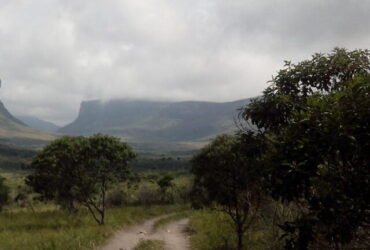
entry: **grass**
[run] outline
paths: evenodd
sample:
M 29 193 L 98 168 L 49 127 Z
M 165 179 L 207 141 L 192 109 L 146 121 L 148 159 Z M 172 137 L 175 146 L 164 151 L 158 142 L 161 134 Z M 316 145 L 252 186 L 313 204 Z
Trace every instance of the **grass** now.
M 1 172 L 0 170 L 0 176 L 4 177 L 6 180 L 5 182 L 8 187 L 12 190 L 14 190 L 18 187 L 24 185 L 22 186 L 26 185 L 24 183 L 25 176 L 29 173 L 25 171 L 16 171 L 12 172 L 8 171 Z
M 193 249 L 202 250 L 213 250 L 218 249 L 227 250 L 236 249 L 236 235 L 233 229 L 233 225 L 230 219 L 226 214 L 219 212 L 205 209 L 205 210 L 194 211 L 190 217 L 189 230 L 191 234 L 191 242 Z M 273 249 L 282 249 L 281 242 L 276 240 L 276 237 L 273 236 L 273 227 L 270 221 L 261 219 L 259 222 L 254 224 L 245 234 L 243 240 L 248 249 L 258 250 Z
M 17 249 L 36 250 L 45 250 L 66 249 L 70 250 L 85 249 L 93 249 L 97 246 L 103 244 L 106 239 L 111 236 L 113 232 L 119 228 L 139 222 L 158 215 L 166 214 L 181 213 L 172 218 L 173 220 L 185 216 L 182 212 L 189 209 L 189 205 L 143 206 L 128 206 L 121 208 L 112 208 L 107 211 L 106 225 L 102 226 L 98 226 L 86 209 L 82 209 L 78 214 L 70 215 L 63 211 L 59 210 L 55 204 L 51 203 L 46 204 L 33 199 L 35 194 L 30 192 L 30 188 L 25 185 L 24 180 L 28 172 L 24 171 L 14 171 L 16 172 L 2 171 L 0 175 L 6 177 L 6 185 L 10 187 L 11 193 L 11 201 L 0 213 L 0 250 L 13 250 Z M 134 204 L 141 187 L 149 185 L 150 190 L 158 190 L 157 184 L 145 181 L 135 186 L 129 187 L 123 184 L 121 188 L 126 196 L 122 198 L 125 204 L 129 203 Z M 188 176 L 178 175 L 173 182 L 179 187 L 171 191 L 176 197 L 176 201 L 181 199 L 182 194 L 179 190 L 183 191 L 190 180 Z M 19 193 L 24 193 L 28 196 L 26 204 L 15 202 L 14 199 Z M 169 223 L 164 221 L 163 224 Z
M 193 211 L 183 211 L 169 216 L 158 220 L 155 222 L 153 226 L 154 230 L 155 230 L 169 223 L 180 220 L 184 218 L 186 218 L 190 216 L 192 212 Z
M 111 209 L 107 211 L 107 216 L 106 225 L 102 226 L 98 226 L 93 220 L 88 212 L 84 210 L 75 215 L 70 215 L 63 211 L 57 210 L 32 213 L 28 211 L 10 212 L 0 213 L 0 250 L 14 250 L 18 249 L 31 250 L 47 250 L 66 249 L 70 250 L 87 249 L 92 249 L 101 244 L 112 235 L 115 229 L 133 224 L 147 219 L 154 216 L 169 213 L 178 212 L 184 209 L 182 206 L 153 206 L 151 207 L 132 207 Z
M 163 241 L 157 240 L 143 240 L 133 249 L 136 250 L 164 250 L 165 248 L 165 243 Z
M 189 227 L 191 234 L 191 244 L 194 249 L 204 250 L 219 249 L 230 249 L 234 246 L 235 238 L 229 219 L 224 214 L 208 210 L 201 210 L 199 211 L 195 211 L 190 218 Z

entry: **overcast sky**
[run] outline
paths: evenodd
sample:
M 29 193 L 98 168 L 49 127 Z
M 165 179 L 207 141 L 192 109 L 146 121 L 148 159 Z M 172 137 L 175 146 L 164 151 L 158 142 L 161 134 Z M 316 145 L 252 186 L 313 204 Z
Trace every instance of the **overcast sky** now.
M 315 52 L 328 52 L 335 46 L 350 48 L 370 48 L 370 0 L 184 0 L 0 0 L 0 77 L 3 82 L 0 92 L 0 98 L 12 113 L 20 115 L 30 115 L 62 125 L 76 118 L 81 100 L 94 99 L 129 98 L 133 99 L 230 101 L 259 95 L 266 86 L 266 82 L 282 67 L 284 60 L 297 61 L 308 58 Z

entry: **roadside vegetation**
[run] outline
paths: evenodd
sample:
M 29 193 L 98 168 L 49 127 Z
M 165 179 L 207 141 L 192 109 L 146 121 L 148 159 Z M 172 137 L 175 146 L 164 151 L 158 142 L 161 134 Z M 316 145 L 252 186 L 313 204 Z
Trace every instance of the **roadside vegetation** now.
M 148 207 L 142 206 L 138 207 L 108 208 L 106 222 L 104 226 L 100 226 L 92 219 L 90 214 L 86 209 L 82 209 L 75 214 L 71 214 L 64 210 L 55 209 L 48 211 L 40 211 L 34 212 L 30 211 L 4 212 L 0 214 L 0 250 L 9 250 L 28 249 L 32 250 L 67 249 L 75 250 L 80 249 L 91 249 L 102 244 L 108 238 L 113 234 L 114 230 L 137 223 L 158 215 L 181 211 L 185 208 L 181 206 L 152 206 Z

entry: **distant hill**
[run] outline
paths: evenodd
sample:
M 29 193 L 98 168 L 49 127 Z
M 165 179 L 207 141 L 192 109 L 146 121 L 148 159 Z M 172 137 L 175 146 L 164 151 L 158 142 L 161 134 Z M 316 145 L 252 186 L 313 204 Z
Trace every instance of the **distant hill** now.
M 246 99 L 237 101 L 221 103 L 211 102 L 166 102 L 144 101 L 122 100 L 115 100 L 104 102 L 98 100 L 82 102 L 79 114 L 76 120 L 57 131 L 61 133 L 75 135 L 89 135 L 100 132 L 120 137 L 126 141 L 138 144 L 144 144 L 148 147 L 155 148 L 155 145 L 161 144 L 169 148 L 176 144 L 177 145 L 181 144 L 188 149 L 194 148 L 195 144 L 202 144 L 218 134 L 225 133 L 230 133 L 237 130 L 234 120 L 237 115 L 237 109 L 248 103 L 250 99 Z
M 0 144 L 11 144 L 20 146 L 35 147 L 39 147 L 47 143 L 47 142 L 56 138 L 56 136 L 48 133 L 39 131 L 29 127 L 9 113 L 9 111 L 5 108 L 4 104 L 0 100 Z
M 30 127 L 41 131 L 51 132 L 55 132 L 61 127 L 54 124 L 54 123 L 42 120 L 35 117 L 29 116 L 17 116 L 17 120 L 18 119 L 22 122 Z

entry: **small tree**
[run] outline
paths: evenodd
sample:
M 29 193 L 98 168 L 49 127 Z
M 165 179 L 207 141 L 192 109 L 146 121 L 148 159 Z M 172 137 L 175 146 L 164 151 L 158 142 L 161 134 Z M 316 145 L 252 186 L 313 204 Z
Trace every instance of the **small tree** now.
M 161 192 L 165 193 L 166 192 L 168 188 L 172 187 L 174 185 L 173 182 L 174 177 L 173 179 L 173 177 L 169 175 L 166 175 L 162 177 L 157 181 L 157 185 L 160 187 L 161 191 Z
M 9 200 L 9 189 L 7 185 L 5 185 L 5 178 L 1 176 L 0 177 L 0 211 L 1 211 L 3 207 Z
M 31 166 L 35 171 L 35 172 L 26 178 L 26 184 L 32 187 L 35 192 L 40 194 L 40 198 L 43 200 L 53 200 L 63 208 L 71 212 L 76 211 L 79 198 L 79 194 L 78 190 L 81 185 L 80 175 L 84 172 L 85 163 L 81 152 L 85 138 L 81 137 L 70 137 L 66 136 L 52 142 L 43 149 L 32 161 Z
M 157 182 L 157 184 L 160 188 L 161 202 L 164 203 L 173 203 L 174 201 L 174 197 L 172 192 L 171 194 L 168 190 L 173 187 L 174 187 L 173 179 L 175 179 L 172 176 L 168 175 L 163 175 Z
M 209 205 L 229 215 L 234 224 L 235 230 L 237 237 L 237 245 L 239 250 L 243 249 L 244 245 L 243 240 L 243 235 L 250 227 L 256 218 L 263 196 L 262 190 L 263 176 L 261 156 L 264 146 L 263 141 L 257 136 L 250 132 L 249 133 L 237 136 L 222 135 L 215 139 L 192 159 L 192 165 L 191 172 L 195 175 L 194 184 L 194 192 L 197 202 L 203 205 Z
M 106 205 L 105 202 L 107 190 L 112 187 L 112 185 L 121 181 L 129 180 L 130 175 L 130 171 L 128 167 L 129 162 L 137 156 L 126 143 L 122 143 L 118 138 L 97 134 L 87 139 L 86 145 L 83 149 L 83 155 L 86 162 L 85 175 L 82 175 L 82 185 L 79 191 L 81 197 L 79 197 L 79 202 L 86 206 L 99 224 L 104 224 L 105 212 Z M 86 197 L 85 194 L 91 194 L 90 197 Z
M 56 140 L 46 147 L 34 159 L 31 165 L 36 171 L 27 178 L 26 183 L 33 187 L 34 191 L 40 193 L 42 198 L 49 200 L 54 200 L 68 208 L 70 210 L 74 210 L 76 204 L 87 207 L 98 224 L 104 224 L 106 203 L 105 203 L 107 190 L 115 183 L 126 180 L 129 176 L 128 163 L 137 156 L 126 143 L 122 143 L 118 138 L 98 134 L 88 138 L 80 137 L 65 137 Z

